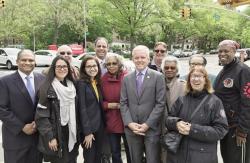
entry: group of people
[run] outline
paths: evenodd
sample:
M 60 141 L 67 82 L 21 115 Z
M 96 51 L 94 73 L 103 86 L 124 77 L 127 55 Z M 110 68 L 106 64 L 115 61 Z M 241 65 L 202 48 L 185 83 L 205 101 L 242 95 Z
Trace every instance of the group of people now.
M 227 40 L 220 42 L 218 47 L 219 51 L 218 55 L 220 62 L 224 67 L 216 77 L 207 73 L 205 68 L 207 61 L 203 55 L 193 55 L 189 60 L 190 72 L 186 75 L 180 77 L 178 73 L 180 69 L 178 58 L 167 55 L 167 45 L 163 42 L 156 42 L 154 49 L 154 56 L 150 62 L 149 48 L 143 45 L 136 46 L 132 52 L 132 60 L 135 65 L 135 70 L 131 72 L 125 71 L 121 56 L 114 54 L 108 54 L 108 42 L 105 38 L 101 37 L 95 41 L 95 56 L 84 56 L 79 70 L 71 65 L 72 51 L 66 44 L 58 48 L 58 55 L 53 61 L 50 67 L 41 74 L 34 72 L 35 60 L 34 53 L 30 50 L 21 50 L 18 54 L 17 61 L 18 69 L 15 73 L 0 78 L 0 119 L 3 123 L 2 128 L 2 134 L 5 163 L 41 163 L 42 160 L 54 163 L 76 163 L 79 146 L 83 148 L 84 163 L 99 163 L 110 160 L 109 155 L 111 154 L 112 163 L 122 163 L 121 152 L 121 141 L 123 141 L 128 163 L 140 163 L 144 162 L 151 163 L 217 163 L 217 143 L 220 139 L 222 157 L 225 163 L 250 162 L 250 147 L 248 135 L 250 128 L 250 68 L 233 56 L 239 46 L 235 41 Z M 176 153 L 171 152 L 161 146 L 162 135 L 174 130 L 182 135 L 181 143 Z

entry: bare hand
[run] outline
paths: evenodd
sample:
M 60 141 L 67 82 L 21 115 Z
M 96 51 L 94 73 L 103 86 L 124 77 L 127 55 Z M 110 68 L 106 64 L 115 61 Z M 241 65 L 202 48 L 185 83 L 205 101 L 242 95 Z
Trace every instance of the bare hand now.
M 238 136 L 236 136 L 236 140 L 237 146 L 241 146 L 246 143 L 246 138 Z
M 191 124 L 187 122 L 182 121 L 178 121 L 180 122 L 177 122 L 176 126 L 177 124 L 177 128 L 180 134 L 185 135 L 189 135 L 190 130 L 191 128 Z
M 85 136 L 85 138 L 83 142 L 83 144 L 85 147 L 87 149 L 92 147 L 92 141 L 95 140 L 94 135 L 92 134 L 88 134 L 90 135 Z
M 53 151 L 57 151 L 58 149 L 58 144 L 56 139 L 55 138 L 53 139 L 49 142 L 49 148 Z
M 25 125 L 22 130 L 25 134 L 30 135 L 31 135 L 36 132 L 36 125 L 34 121 L 31 123 L 25 124 Z
M 149 128 L 149 127 L 146 123 L 142 123 L 144 124 L 139 125 L 139 130 L 137 130 L 141 133 L 145 133 Z

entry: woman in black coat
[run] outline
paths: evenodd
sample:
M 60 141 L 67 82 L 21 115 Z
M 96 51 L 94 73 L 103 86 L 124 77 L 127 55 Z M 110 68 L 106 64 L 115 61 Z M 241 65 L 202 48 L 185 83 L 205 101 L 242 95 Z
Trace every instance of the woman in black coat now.
M 196 67 L 189 72 L 186 88 L 186 95 L 182 97 L 179 97 L 172 107 L 170 115 L 166 118 L 166 126 L 169 131 L 174 131 L 178 132 L 183 135 L 180 145 L 176 154 L 168 152 L 167 157 L 167 163 L 218 163 L 217 152 L 217 142 L 224 137 L 227 132 L 228 125 L 223 106 L 221 100 L 212 93 L 212 87 L 207 74 L 205 68 L 201 67 Z M 207 98 L 196 113 L 192 119 L 190 119 L 191 114 L 196 108 L 199 104 L 207 95 Z
M 43 153 L 45 161 L 49 161 L 52 163 L 76 163 L 76 159 L 78 154 L 78 149 L 77 140 L 78 136 L 77 123 L 76 98 L 76 92 L 71 71 L 71 67 L 67 60 L 58 55 L 52 62 L 52 64 L 46 77 L 46 80 L 41 87 L 39 91 L 39 101 L 36 112 L 35 120 L 39 134 L 39 138 L 38 149 Z
M 101 163 L 101 157 L 102 141 L 104 133 L 104 128 L 105 124 L 104 115 L 102 107 L 102 97 L 100 89 L 100 85 L 101 71 L 98 61 L 95 57 L 91 56 L 85 56 L 82 62 L 80 69 L 80 79 L 77 83 L 76 87 L 79 100 L 78 101 L 78 107 L 80 115 L 81 142 L 83 149 L 83 155 L 85 163 Z

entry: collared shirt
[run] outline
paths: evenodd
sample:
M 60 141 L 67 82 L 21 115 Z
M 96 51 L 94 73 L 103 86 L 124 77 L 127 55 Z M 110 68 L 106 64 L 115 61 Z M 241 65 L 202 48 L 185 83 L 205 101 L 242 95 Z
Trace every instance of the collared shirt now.
M 100 65 L 102 77 L 107 71 L 107 70 L 104 65 L 105 63 L 105 59 L 102 60 L 96 56 L 97 59 Z
M 144 78 L 146 73 L 148 69 L 148 67 L 147 67 L 141 71 L 139 71 L 136 69 L 136 78 L 138 76 L 140 72 L 142 73 L 142 81 L 144 81 Z
M 157 66 L 154 60 L 154 57 L 150 63 L 151 66 L 155 66 L 156 67 L 156 71 L 161 72 L 162 71 L 160 66 Z
M 25 77 L 29 76 L 30 78 L 33 89 L 34 90 L 35 90 L 34 77 L 33 71 L 28 75 L 27 75 L 19 70 L 18 71 L 18 72 L 22 79 L 26 87 L 27 85 L 27 81 Z

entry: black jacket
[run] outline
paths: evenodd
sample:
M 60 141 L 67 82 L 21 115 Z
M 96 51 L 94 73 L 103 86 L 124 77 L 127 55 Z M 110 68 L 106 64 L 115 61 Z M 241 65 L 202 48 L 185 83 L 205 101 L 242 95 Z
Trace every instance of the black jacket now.
M 225 66 L 224 67 L 218 75 L 214 84 L 215 94 L 222 100 L 228 120 L 230 126 L 233 127 L 237 127 L 240 131 L 246 135 L 246 134 L 250 132 L 250 69 L 248 66 L 236 59 L 235 59 L 231 63 Z
M 191 127 L 189 135 L 183 137 L 179 148 L 176 154 L 168 153 L 168 163 L 217 163 L 217 141 L 223 138 L 227 131 L 227 126 L 228 126 L 222 103 L 220 99 L 214 95 L 204 92 L 197 94 L 189 94 L 182 97 L 179 97 L 172 107 L 169 117 L 167 117 L 166 122 L 166 126 L 171 132 L 172 130 L 177 131 L 176 123 L 180 120 L 186 121 L 191 123 Z M 190 122 L 190 117 L 192 113 L 206 95 L 210 95 L 201 106 L 200 110 L 196 113 Z
M 100 89 L 99 85 L 98 87 L 97 85 L 99 97 L 99 102 L 98 100 L 95 93 L 94 89 L 91 84 L 81 80 L 79 80 L 76 85 L 76 88 L 78 96 L 78 107 L 80 119 L 81 138 L 82 142 L 85 136 L 98 131 L 101 125 L 105 126 L 105 121 L 104 112 L 102 108 L 102 97 Z
M 60 112 L 60 102 L 53 87 L 52 88 L 51 84 L 47 92 L 43 92 L 46 91 L 41 86 L 40 95 L 39 104 L 38 104 L 36 113 L 35 120 L 39 134 L 39 138 L 38 149 L 43 153 L 47 155 L 62 157 L 62 144 L 67 144 L 69 143 L 62 142 L 62 134 Z M 48 148 L 48 142 L 56 137 L 59 147 L 59 148 L 58 152 L 54 152 Z M 77 140 L 79 140 L 79 122 L 77 107 L 76 105 L 76 114 L 77 136 Z M 77 102 L 77 97 L 76 99 L 76 104 Z

